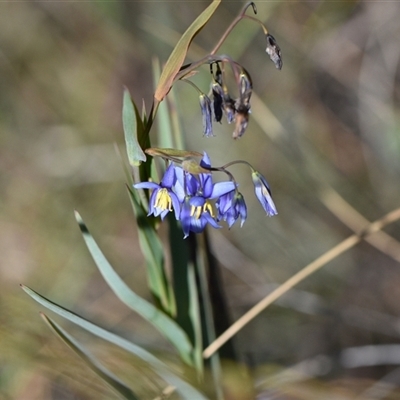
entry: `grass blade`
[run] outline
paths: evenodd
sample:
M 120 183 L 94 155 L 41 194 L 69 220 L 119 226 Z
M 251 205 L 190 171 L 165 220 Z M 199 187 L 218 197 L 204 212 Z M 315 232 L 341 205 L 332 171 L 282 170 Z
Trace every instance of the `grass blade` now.
M 50 327 L 72 350 L 76 352 L 81 359 L 101 378 L 110 386 L 126 399 L 131 400 L 138 400 L 138 398 L 130 388 L 126 386 L 123 382 L 94 358 L 88 350 L 87 350 L 70 335 L 51 319 L 44 314 L 40 315 Z
M 103 277 L 119 299 L 130 308 L 139 314 L 150 323 L 175 346 L 184 361 L 189 365 L 193 365 L 192 354 L 193 348 L 187 335 L 184 331 L 175 321 L 159 310 L 155 306 L 136 294 L 135 292 L 130 289 L 114 270 L 98 246 L 78 212 L 75 212 L 75 216 L 78 223 L 84 239 L 90 253 Z
M 195 267 L 191 261 L 187 267 L 187 274 L 189 297 L 189 317 L 193 328 L 194 334 L 194 352 L 193 356 L 196 369 L 200 378 L 203 378 L 204 368 L 204 363 L 202 355 L 203 347 L 203 342 L 201 322 L 200 311 L 199 297 L 195 273 Z
M 157 374 L 169 384 L 175 387 L 177 392 L 185 399 L 202 400 L 207 400 L 207 398 L 192 386 L 168 370 L 168 366 L 141 347 L 136 345 L 129 341 L 92 323 L 76 314 L 66 309 L 47 299 L 27 286 L 21 285 L 22 289 L 37 302 L 50 310 L 97 336 L 133 354 L 147 363 L 152 367 Z
M 203 357 L 208 358 L 214 354 L 220 347 L 272 303 L 299 283 L 331 261 L 363 240 L 372 234 L 380 231 L 383 227 L 400 219 L 400 207 L 390 212 L 380 219 L 367 226 L 364 230 L 357 234 L 352 235 L 338 244 L 299 271 L 270 293 L 248 311 L 234 323 L 212 343 L 203 351 Z
M 149 286 L 152 292 L 159 304 L 165 312 L 172 316 L 176 316 L 176 308 L 175 299 L 172 287 L 167 278 L 164 268 L 164 254 L 161 242 L 154 227 L 154 218 L 148 217 L 146 212 L 141 204 L 136 192 L 135 192 L 128 186 L 128 191 L 137 222 L 138 226 L 139 241 L 141 249 L 147 263 L 147 270 Z
M 131 166 L 139 166 L 142 161 L 146 161 L 146 157 L 139 143 L 139 138 L 143 137 L 144 128 L 137 109 L 131 98 L 130 94 L 127 88 L 125 88 L 123 98 L 123 110 L 122 112 L 123 126 L 128 158 L 129 162 Z

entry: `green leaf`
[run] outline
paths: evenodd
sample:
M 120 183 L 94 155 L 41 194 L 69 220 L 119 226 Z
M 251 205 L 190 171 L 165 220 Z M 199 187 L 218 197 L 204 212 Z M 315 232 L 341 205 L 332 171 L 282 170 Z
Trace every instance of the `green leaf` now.
M 187 279 L 188 277 L 189 300 L 189 316 L 193 327 L 194 333 L 194 353 L 193 355 L 195 366 L 201 380 L 203 377 L 203 359 L 202 355 L 203 347 L 203 343 L 201 321 L 200 313 L 199 294 L 197 289 L 197 285 L 194 266 L 193 262 L 190 262 L 188 266 L 188 272 Z
M 95 335 L 133 354 L 147 363 L 153 368 L 155 372 L 169 384 L 175 387 L 177 392 L 185 399 L 202 400 L 208 400 L 199 391 L 170 371 L 167 365 L 141 347 L 136 345 L 125 339 L 98 326 L 90 322 L 76 314 L 62 307 L 47 299 L 28 287 L 21 285 L 22 289 L 30 296 L 39 303 L 55 313 L 72 322 Z
M 127 159 L 123 155 L 121 150 L 118 144 L 114 142 L 114 147 L 116 154 L 120 161 L 122 169 L 125 175 L 127 181 L 129 185 L 133 185 L 133 180 L 131 168 L 129 166 Z
M 222 0 L 214 0 L 197 18 L 184 33 L 172 52 L 163 70 L 154 96 L 158 102 L 162 101 L 163 99 L 169 91 L 173 83 L 174 78 L 179 71 L 184 61 L 190 44 L 195 36 L 209 20 L 219 5 Z
M 160 331 L 161 334 L 171 341 L 180 354 L 182 359 L 189 365 L 193 365 L 192 354 L 193 348 L 187 335 L 179 325 L 175 321 L 159 310 L 153 305 L 133 292 L 118 275 L 105 257 L 90 233 L 87 227 L 78 212 L 74 213 L 87 246 L 97 266 L 103 277 L 110 287 L 121 301 L 144 318 Z
M 169 315 L 176 316 L 176 307 L 175 300 L 171 284 L 168 280 L 164 268 L 164 254 L 161 242 L 154 227 L 153 218 L 148 216 L 140 201 L 139 196 L 128 186 L 131 203 L 134 211 L 138 226 L 139 242 L 142 251 L 147 263 L 147 270 L 149 286 L 153 294 L 162 307 Z
M 98 362 L 96 358 L 70 335 L 51 319 L 44 314 L 40 314 L 45 321 L 52 329 L 71 349 L 75 351 L 82 360 L 101 378 L 116 391 L 126 399 L 131 400 L 137 400 L 139 399 L 129 387 L 125 385 L 122 381 L 106 368 Z
M 123 98 L 123 126 L 127 151 L 128 159 L 131 166 L 139 166 L 142 161 L 146 161 L 146 157 L 141 147 L 139 139 L 144 137 L 144 128 L 136 106 L 133 102 L 127 88 L 125 88 Z

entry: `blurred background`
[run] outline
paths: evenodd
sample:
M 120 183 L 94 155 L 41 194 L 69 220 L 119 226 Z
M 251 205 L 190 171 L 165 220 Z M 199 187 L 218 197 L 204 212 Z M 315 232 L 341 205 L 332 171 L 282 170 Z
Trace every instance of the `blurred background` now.
M 143 259 L 138 246 L 135 224 L 125 186 L 125 177 L 114 144 L 124 149 L 121 117 L 123 84 L 128 87 L 137 105 L 144 100 L 149 110 L 153 92 L 152 59 L 157 56 L 164 63 L 179 37 L 209 2 L 156 2 L 43 2 L 29 1 L 0 3 L 0 399 L 110 399 L 117 398 L 45 325 L 38 314 L 42 308 L 22 292 L 18 284 L 26 284 L 52 300 L 128 338 L 173 363 L 178 363 L 169 346 L 151 326 L 119 303 L 103 281 L 87 251 L 72 212 L 78 210 L 111 263 L 137 293 L 149 299 Z M 239 61 L 253 77 L 252 118 L 243 139 L 232 141 L 232 125 L 215 125 L 216 138 L 203 138 L 197 92 L 180 81 L 173 90 L 189 150 L 208 151 L 216 166 L 237 159 L 250 160 L 269 180 L 279 215 L 268 219 L 255 198 L 248 170 L 239 166 L 233 168 L 250 210 L 245 226 L 209 232 L 220 265 L 232 322 L 279 284 L 356 231 L 400 205 L 400 2 L 371 1 L 265 1 L 257 3 L 258 15 L 278 41 L 283 53 L 283 71 L 277 71 L 265 52 L 265 37 L 257 24 L 244 20 L 234 30 L 220 51 Z M 233 377 L 226 385 L 253 386 L 258 399 L 399 399 L 400 391 L 400 223 L 394 223 L 372 243 L 363 242 L 325 266 L 261 314 L 233 339 L 239 359 L 246 367 L 240 380 Z M 163 384 L 155 383 L 146 367 L 58 318 L 59 322 L 108 363 L 145 398 L 155 398 Z M 245 2 L 224 0 L 211 20 L 194 41 L 187 61 L 194 61 L 209 52 Z M 207 65 L 193 79 L 199 87 L 208 92 L 210 78 Z

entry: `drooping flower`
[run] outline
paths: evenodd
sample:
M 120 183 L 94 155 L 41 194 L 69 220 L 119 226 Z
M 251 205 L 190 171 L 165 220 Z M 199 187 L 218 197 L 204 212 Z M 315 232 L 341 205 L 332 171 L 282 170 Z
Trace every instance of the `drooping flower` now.
M 213 104 L 214 118 L 216 122 L 221 122 L 221 121 L 223 114 L 223 90 L 219 83 L 215 82 L 213 82 L 211 87 L 213 98 Z
M 235 108 L 235 100 L 232 99 L 228 91 L 227 85 L 225 84 L 223 74 L 220 66 L 220 62 L 210 63 L 210 71 L 213 78 L 212 86 L 211 87 L 213 95 L 214 116 L 216 121 L 220 122 L 222 118 L 222 114 L 224 113 L 229 124 L 234 121 L 236 109 Z M 214 73 L 214 64 L 217 70 Z
M 176 182 L 176 167 L 172 164 L 170 164 L 165 173 L 159 185 L 154 182 L 143 182 L 133 185 L 137 189 L 151 189 L 153 190 L 149 200 L 149 211 L 148 215 L 160 216 L 163 220 L 169 211 L 174 211 L 176 219 L 179 219 L 180 209 L 180 203 L 178 197 L 172 190 Z
M 218 210 L 217 221 L 223 220 L 228 223 L 230 229 L 240 216 L 241 219 L 241 227 L 242 227 L 247 217 L 247 208 L 243 197 L 241 193 L 235 190 L 224 195 L 220 196 L 216 203 L 216 206 Z
M 230 96 L 228 93 L 224 93 L 223 100 L 223 108 L 228 124 L 232 123 L 235 119 L 236 110 L 235 107 L 235 102 Z
M 190 232 L 197 233 L 202 233 L 207 225 L 217 229 L 222 227 L 218 223 L 225 220 L 230 229 L 240 217 L 242 227 L 247 217 L 247 207 L 243 195 L 237 190 L 238 186 L 233 176 L 225 167 L 237 163 L 246 163 L 252 170 L 252 178 L 255 189 L 255 194 L 268 216 L 276 215 L 277 211 L 271 196 L 271 192 L 267 181 L 259 172 L 254 170 L 248 162 L 240 161 L 232 162 L 223 167 L 212 167 L 209 155 L 205 151 L 199 163 L 197 157 L 201 154 L 194 152 L 184 152 L 172 149 L 163 149 L 153 148 L 148 153 L 154 155 L 160 154 L 168 159 L 169 155 L 174 159 L 174 163 L 170 163 L 160 183 L 148 182 L 143 182 L 133 185 L 137 189 L 148 189 L 152 190 L 149 201 L 149 214 L 164 219 L 169 212 L 174 211 L 175 218 L 181 222 L 184 238 L 188 237 Z M 215 171 L 225 172 L 231 180 L 214 183 L 212 175 Z
M 215 228 L 220 228 L 216 220 L 213 206 L 210 200 L 217 199 L 229 192 L 235 189 L 235 184 L 231 181 L 213 183 L 211 172 L 194 175 L 182 170 L 177 171 L 177 178 L 175 190 L 182 205 L 180 219 L 185 238 L 188 236 L 190 231 L 197 233 L 202 232 L 208 223 Z M 210 161 L 206 152 L 199 164 L 205 168 L 210 168 Z
M 282 61 L 281 50 L 277 43 L 275 39 L 271 34 L 267 33 L 266 36 L 267 44 L 266 51 L 270 58 L 274 63 L 277 69 L 281 70 L 283 63 Z
M 198 196 L 194 197 L 186 196 L 182 205 L 182 211 L 181 209 L 180 219 L 182 226 L 184 234 L 184 238 L 188 237 L 190 231 L 195 233 L 199 233 L 203 232 L 207 224 L 209 224 L 216 229 L 221 228 L 221 226 L 216 222 L 211 203 L 207 200 Z
M 201 94 L 199 98 L 201 109 L 203 121 L 203 132 L 206 137 L 210 137 L 214 136 L 213 133 L 212 122 L 211 101 L 209 97 L 204 94 Z
M 249 107 L 244 105 L 245 104 L 242 104 L 237 107 L 235 118 L 235 129 L 233 133 L 233 138 L 236 139 L 242 137 L 246 130 L 248 125 L 249 119 Z
M 235 121 L 235 130 L 233 133 L 233 138 L 236 139 L 241 137 L 245 132 L 247 128 L 249 119 L 250 107 L 250 100 L 252 93 L 252 81 L 250 76 L 248 72 L 244 68 L 243 67 L 239 77 L 239 97 L 236 102 L 235 106 L 236 110 Z
M 251 78 L 248 72 L 247 72 L 243 67 L 239 77 L 239 85 L 240 93 L 239 100 L 240 104 L 247 106 L 249 110 L 250 108 L 250 100 L 252 93 L 253 86 Z
M 254 184 L 256 196 L 267 214 L 270 217 L 278 214 L 274 203 L 271 196 L 271 192 L 268 184 L 265 178 L 257 171 L 253 170 L 252 173 L 252 179 Z

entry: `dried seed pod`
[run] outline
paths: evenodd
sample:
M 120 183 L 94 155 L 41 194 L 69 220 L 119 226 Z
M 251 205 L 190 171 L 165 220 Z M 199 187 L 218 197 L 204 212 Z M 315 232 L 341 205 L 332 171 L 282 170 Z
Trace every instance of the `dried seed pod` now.
M 267 45 L 266 50 L 266 51 L 270 58 L 274 63 L 277 69 L 281 69 L 283 64 L 282 60 L 280 47 L 278 45 L 275 39 L 272 35 L 268 34 L 266 34 Z

